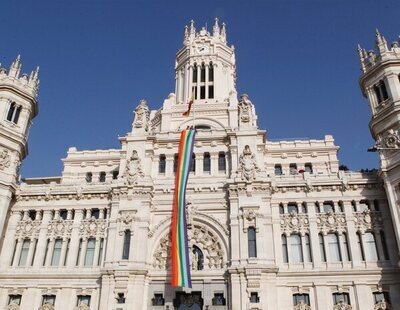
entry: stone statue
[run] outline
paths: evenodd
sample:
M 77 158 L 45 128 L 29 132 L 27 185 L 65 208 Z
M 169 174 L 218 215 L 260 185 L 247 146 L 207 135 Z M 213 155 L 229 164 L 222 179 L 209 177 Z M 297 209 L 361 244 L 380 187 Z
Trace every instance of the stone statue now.
M 238 109 L 239 117 L 239 123 L 242 124 L 247 124 L 251 126 L 255 126 L 255 115 L 253 105 L 249 98 L 247 94 L 242 94 L 239 101 L 238 105 L 239 111 Z
M 135 113 L 135 117 L 133 125 L 134 128 L 142 128 L 146 131 L 148 131 L 149 127 L 150 117 L 150 112 L 146 100 L 142 99 L 137 107 L 136 106 Z
M 128 159 L 126 167 L 125 174 L 124 175 L 129 185 L 133 184 L 137 181 L 139 177 L 144 177 L 144 175 L 141 164 L 141 161 L 136 150 L 133 150 L 132 153 L 131 157 Z
M 247 144 L 243 151 L 242 155 L 240 155 L 239 160 L 239 172 L 241 172 L 241 176 L 242 180 L 248 181 L 252 181 L 256 178 L 256 174 L 259 170 L 259 169 L 256 162 L 255 155 L 251 152 L 250 148 Z

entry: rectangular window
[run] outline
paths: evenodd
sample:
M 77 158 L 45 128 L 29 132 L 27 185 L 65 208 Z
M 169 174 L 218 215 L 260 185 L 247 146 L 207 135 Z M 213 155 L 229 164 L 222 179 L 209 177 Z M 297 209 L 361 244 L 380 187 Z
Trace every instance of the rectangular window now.
M 197 67 L 196 64 L 193 68 L 192 75 L 192 81 L 193 83 L 197 83 Z
M 313 170 L 312 165 L 311 163 L 306 163 L 305 166 L 305 172 L 307 172 L 311 174 L 313 174 Z
M 106 172 L 100 172 L 99 177 L 99 182 L 105 182 L 106 180 Z
M 369 205 L 369 201 L 365 200 L 364 200 L 360 201 L 360 202 L 358 206 L 358 211 L 360 212 L 364 212 L 362 211 L 368 210 L 370 209 Z
M 209 82 L 213 82 L 214 80 L 214 73 L 213 66 L 214 65 L 210 64 L 209 69 Z
M 282 249 L 283 261 L 284 263 L 288 263 L 288 252 L 287 243 L 287 239 L 286 235 L 282 235 L 281 237 L 282 245 Z
M 174 154 L 174 160 L 173 171 L 175 174 L 177 170 L 178 160 L 178 154 Z
M 221 305 L 225 306 L 226 305 L 226 301 L 224 297 L 224 294 L 222 293 L 214 293 L 214 298 L 212 300 L 212 305 L 216 305 L 217 306 Z
M 374 299 L 374 304 L 376 304 L 380 302 L 385 302 L 390 305 L 391 304 L 389 294 L 389 293 L 384 291 L 382 292 L 375 292 L 373 293 Z M 378 308 L 381 309 L 383 308 Z
M 293 234 L 290 236 L 290 240 L 291 246 L 290 244 L 291 254 L 291 262 L 296 263 L 297 263 L 303 262 L 303 254 L 301 242 L 301 236 L 298 234 Z
M 221 172 L 225 172 L 226 170 L 226 154 L 223 152 L 219 152 L 218 157 L 218 170 Z
M 43 295 L 42 300 L 42 305 L 50 305 L 54 306 L 55 305 L 55 301 L 56 297 L 55 295 Z
M 16 294 L 13 294 L 9 295 L 8 301 L 8 305 L 20 305 L 21 303 L 22 295 Z
M 210 172 L 211 170 L 211 160 L 210 153 L 206 152 L 205 154 L 204 152 L 203 165 L 203 171 L 206 172 Z
M 326 238 L 327 238 L 328 247 L 329 251 L 330 259 L 331 262 L 339 262 L 342 260 L 339 246 L 338 236 L 334 233 L 329 233 Z
M 100 210 L 97 208 L 93 208 L 95 209 L 91 209 L 91 218 L 98 219 L 99 219 L 100 214 Z
M 274 174 L 275 172 L 275 175 L 279 175 L 279 176 L 283 174 L 282 171 L 282 166 L 280 165 L 275 165 L 274 170 L 275 170 Z
M 12 121 L 13 117 L 16 107 L 15 101 L 14 103 L 13 101 L 10 105 L 7 115 L 7 119 L 8 121 Z
M 201 86 L 200 89 L 200 99 L 205 99 L 205 86 Z
M 156 293 L 155 292 L 154 297 L 152 300 L 152 305 L 155 306 L 164 306 L 165 302 L 164 298 L 162 293 Z
M 27 262 L 27 258 L 29 250 L 30 243 L 30 239 L 25 239 L 23 242 L 21 252 L 19 261 L 18 266 L 25 266 Z
M 346 303 L 344 304 L 350 305 L 350 301 L 349 294 L 347 293 L 334 293 L 333 296 L 333 302 L 335 306 L 341 302 Z
M 294 294 L 293 297 L 293 302 L 294 306 L 298 305 L 302 303 L 306 305 L 310 305 L 310 299 L 308 294 Z
M 33 222 L 36 218 L 36 214 L 38 213 L 34 210 L 29 210 L 28 215 L 28 216 Z
M 259 297 L 257 292 L 251 292 L 250 297 L 250 303 L 259 303 Z
M 333 202 L 327 201 L 326 200 L 323 204 L 323 209 L 325 213 L 332 212 L 334 212 L 334 207 Z
M 54 244 L 54 248 L 51 262 L 51 266 L 58 266 L 60 261 L 62 245 L 63 241 L 62 239 L 56 239 Z
M 296 213 L 297 215 L 298 211 L 298 207 L 296 203 L 289 203 L 287 207 L 288 208 L 288 212 L 289 214 L 294 213 Z
M 191 170 L 191 172 L 195 172 L 196 168 L 196 157 L 194 153 L 192 155 L 191 166 L 190 172 Z
M 163 154 L 162 153 L 159 157 L 159 174 L 165 174 L 166 168 L 166 156 Z
M 114 180 L 118 179 L 119 171 L 113 171 L 112 173 L 112 177 Z
M 61 211 L 60 209 L 60 218 L 63 220 L 67 220 L 68 215 L 68 211 L 66 209 L 62 209 Z
M 378 260 L 378 256 L 375 238 L 374 234 L 371 232 L 367 232 L 364 234 L 365 242 L 365 248 L 366 246 L 365 252 L 367 260 L 373 261 L 377 261 Z
M 89 306 L 90 306 L 91 296 L 87 295 L 78 295 L 77 298 L 77 306 L 81 305 L 82 304 Z
M 298 174 L 297 165 L 298 164 L 290 164 L 289 168 L 290 172 L 290 175 L 294 175 Z
M 257 253 L 256 238 L 256 231 L 254 227 L 249 227 L 248 230 L 248 254 L 249 258 L 253 258 L 257 257 Z
M 118 293 L 117 302 L 119 304 L 124 304 L 126 299 L 125 296 L 125 294 L 123 293 Z
M 87 242 L 87 246 L 85 258 L 84 263 L 85 266 L 92 266 L 93 264 L 94 259 L 94 255 L 96 240 L 95 238 L 89 238 Z
M 86 175 L 85 179 L 87 183 L 91 183 L 92 181 L 92 173 L 91 172 L 87 172 Z
M 129 255 L 131 239 L 131 232 L 130 230 L 126 230 L 124 234 L 124 238 L 123 249 L 122 259 L 126 259 L 125 260 L 129 259 Z
M 64 259 L 63 266 L 66 266 L 67 261 L 69 253 L 70 247 L 70 241 L 72 240 L 68 239 L 67 242 L 67 246 L 65 255 Z
M 213 85 L 209 85 L 208 88 L 208 97 L 209 99 L 213 99 L 214 97 L 214 87 Z

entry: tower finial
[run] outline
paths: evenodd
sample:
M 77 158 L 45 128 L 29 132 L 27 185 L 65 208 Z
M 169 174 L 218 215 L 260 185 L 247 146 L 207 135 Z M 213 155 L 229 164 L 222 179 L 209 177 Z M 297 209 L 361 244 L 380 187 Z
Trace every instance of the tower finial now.
M 194 34 L 195 33 L 194 20 L 191 20 L 190 23 L 190 34 Z
M 228 41 L 226 39 L 226 24 L 224 23 L 222 23 L 221 38 L 222 41 L 224 42 Z
M 216 16 L 215 21 L 213 28 L 213 35 L 214 37 L 218 37 L 220 33 L 220 28 L 218 23 L 218 19 Z
M 186 44 L 188 42 L 189 36 L 188 26 L 186 25 L 185 24 L 184 35 L 184 44 Z
M 362 71 L 365 73 L 366 72 L 365 57 L 364 51 L 360 45 L 359 43 L 357 48 L 359 56 L 362 69 Z
M 380 54 L 382 55 L 383 54 L 388 50 L 387 45 L 386 39 L 382 36 L 377 28 L 376 29 L 376 44 Z
M 22 56 L 18 55 L 14 62 L 11 64 L 9 72 L 9 76 L 12 77 L 18 78 L 21 70 L 21 57 Z

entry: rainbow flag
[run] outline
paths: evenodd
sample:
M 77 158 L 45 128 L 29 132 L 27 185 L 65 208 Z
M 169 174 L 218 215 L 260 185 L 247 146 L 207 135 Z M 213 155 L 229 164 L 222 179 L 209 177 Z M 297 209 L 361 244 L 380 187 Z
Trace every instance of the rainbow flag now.
M 172 253 L 172 273 L 171 286 L 177 286 L 191 288 L 192 284 L 191 283 L 190 266 L 188 248 L 186 209 L 186 186 L 191 166 L 193 149 L 195 137 L 195 130 L 190 129 L 188 130 L 183 130 L 181 133 L 178 156 L 178 163 L 177 167 L 173 206 L 172 231 L 172 245 L 171 249 Z
M 193 102 L 194 104 L 195 96 L 195 88 L 193 88 L 191 97 L 188 103 L 188 110 L 183 113 L 182 115 L 185 116 L 189 116 L 191 109 Z

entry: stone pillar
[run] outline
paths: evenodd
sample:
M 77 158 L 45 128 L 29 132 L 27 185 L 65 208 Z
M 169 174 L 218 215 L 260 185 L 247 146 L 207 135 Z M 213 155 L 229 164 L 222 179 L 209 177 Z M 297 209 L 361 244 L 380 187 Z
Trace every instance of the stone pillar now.
M 203 174 L 203 162 L 204 158 L 203 154 L 196 154 L 196 159 L 195 157 L 196 162 L 196 166 L 195 175 L 198 176 L 202 176 Z
M 49 242 L 47 253 L 45 260 L 45 265 L 46 267 L 51 265 L 51 262 L 53 254 L 55 242 L 55 239 L 53 238 L 51 238 Z
M 67 266 L 70 267 L 76 266 L 78 252 L 80 244 L 79 227 L 83 218 L 83 210 L 81 209 L 76 209 L 75 212 L 75 216 L 72 230 L 71 235 L 70 244 L 70 248 L 69 253 L 67 259 Z
M 46 252 L 47 245 L 48 241 L 47 234 L 47 228 L 48 224 L 52 218 L 52 211 L 50 210 L 47 210 L 43 211 L 43 217 L 41 226 L 36 247 L 36 257 L 34 260 L 34 266 L 36 267 L 40 267 L 44 265 Z
M 344 236 L 342 232 L 340 230 L 338 233 L 338 238 L 340 253 L 341 261 L 346 263 L 347 259 L 346 255 L 347 249 L 345 249 L 344 238 Z
M 240 275 L 238 274 L 231 274 L 230 277 L 230 295 L 232 304 L 231 305 L 230 309 L 235 310 L 240 310 L 242 309 L 241 304 L 242 304 L 242 300 L 240 300 L 246 296 L 241 296 L 240 281 Z
M 306 252 L 308 252 L 309 254 L 309 252 L 306 247 L 305 240 L 305 233 L 301 233 L 300 236 L 301 234 L 301 245 L 302 251 L 303 263 L 304 263 L 308 262 L 306 260 Z
M 66 255 L 67 248 L 68 244 L 68 238 L 63 238 L 62 246 L 61 251 L 60 257 L 59 264 L 60 267 L 65 265 L 66 259 L 65 255 Z
M 34 255 L 36 244 L 37 240 L 36 239 L 32 237 L 30 240 L 30 242 L 28 254 L 26 264 L 26 266 L 32 266 L 33 255 Z
M 15 236 L 16 228 L 18 223 L 22 218 L 22 213 L 19 211 L 13 211 L 9 219 L 8 225 L 8 229 L 4 240 L 1 254 L 0 259 L 0 268 L 4 268 L 10 266 L 12 263 L 12 255 L 14 254 L 15 244 L 16 246 Z
M 210 162 L 211 166 L 210 173 L 212 175 L 217 175 L 219 173 L 218 166 L 218 154 L 217 152 L 213 152 L 211 153 L 210 154 Z
M 174 156 L 173 154 L 170 154 L 166 155 L 166 171 L 165 175 L 169 177 L 171 177 L 173 174 L 173 170 Z
M 83 267 L 84 265 L 84 264 L 86 253 L 88 239 L 87 238 L 83 238 L 82 240 L 82 244 L 79 260 L 79 267 Z
M 361 254 L 358 247 L 358 237 L 356 228 L 354 220 L 354 215 L 353 206 L 350 207 L 352 208 L 344 208 L 347 222 L 347 230 L 348 246 L 350 259 L 352 262 L 352 266 L 355 267 L 359 267 L 361 264 Z
M 308 206 L 309 228 L 310 245 L 312 250 L 312 254 L 313 266 L 315 268 L 320 268 L 322 261 L 320 250 L 319 237 L 319 232 L 318 226 L 316 221 L 317 219 L 317 215 L 315 212 L 315 208 L 310 206 Z
M 15 242 L 17 242 L 15 250 L 14 261 L 13 259 L 12 266 L 14 267 L 18 266 L 19 261 L 21 253 L 23 240 L 24 239 L 20 238 Z
M 99 260 L 100 245 L 101 239 L 100 237 L 96 237 L 95 248 L 94 255 L 93 266 L 98 266 Z
M 399 78 L 397 74 L 391 73 L 390 75 L 386 76 L 387 80 L 387 91 L 390 97 L 394 101 L 396 101 L 400 99 L 400 95 Z
M 378 260 L 383 261 L 385 261 L 385 257 L 382 242 L 381 235 L 379 230 L 375 230 L 377 231 L 374 231 L 374 236 L 376 244 L 378 257 Z
M 328 244 L 327 239 L 327 233 L 325 232 L 323 232 L 324 247 L 325 251 L 327 265 L 328 264 L 331 262 L 331 258 Z

